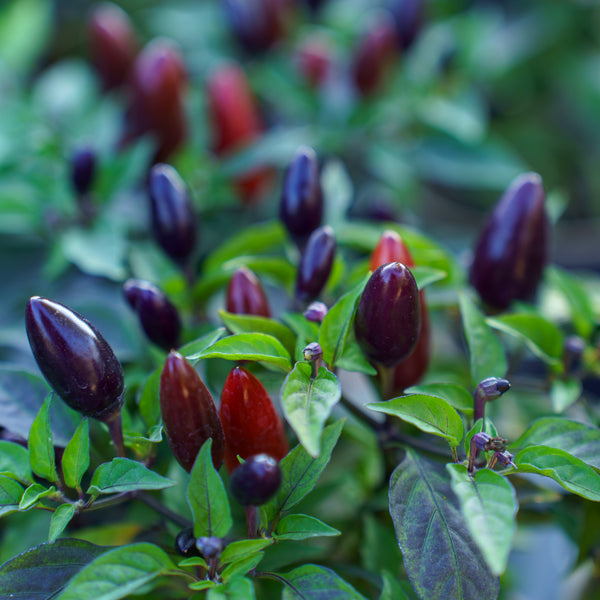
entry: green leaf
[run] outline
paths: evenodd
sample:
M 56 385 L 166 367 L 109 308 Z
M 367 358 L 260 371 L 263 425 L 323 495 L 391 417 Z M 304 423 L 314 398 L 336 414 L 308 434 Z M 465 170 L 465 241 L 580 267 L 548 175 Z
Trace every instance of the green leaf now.
M 412 395 L 401 396 L 385 402 L 373 403 L 366 404 L 366 407 L 372 410 L 397 417 L 416 426 L 423 431 L 445 438 L 452 447 L 458 446 L 463 438 L 464 431 L 461 417 L 451 405 L 442 398 L 420 394 L 410 394 Z
M 19 505 L 19 510 L 24 511 L 34 506 L 42 499 L 55 493 L 55 489 L 54 485 L 48 488 L 46 486 L 36 483 L 32 483 L 24 492 Z
M 530 446 L 542 445 L 562 450 L 583 461 L 596 469 L 600 470 L 600 430 L 595 427 L 560 417 L 547 417 L 536 420 L 517 441 L 511 444 L 511 449 L 523 449 Z
M 286 349 L 291 356 L 294 352 L 296 336 L 287 326 L 272 319 L 261 316 L 251 315 L 240 315 L 228 312 L 224 310 L 219 310 L 219 315 L 228 329 L 234 334 L 245 333 L 262 333 L 270 335 L 278 339 Z
M 334 226 L 347 220 L 347 213 L 352 201 L 354 191 L 352 181 L 343 163 L 337 159 L 333 159 L 327 161 L 322 170 L 321 175 L 321 184 L 323 193 L 325 212 L 324 223 Z
M 381 593 L 378 600 L 410 600 L 409 596 L 405 592 L 395 577 L 386 571 L 382 572 L 383 585 Z
M 160 422 L 161 418 L 159 393 L 160 385 L 160 379 L 163 366 L 161 365 L 150 374 L 143 385 L 139 401 L 139 412 L 147 427 L 151 427 Z
M 273 544 L 274 540 L 269 538 L 264 539 L 251 539 L 235 541 L 228 544 L 223 551 L 219 559 L 220 564 L 223 565 L 246 558 L 260 552 L 265 548 Z
M 431 396 L 436 396 L 443 399 L 455 408 L 468 416 L 472 415 L 474 408 L 474 402 L 473 395 L 462 385 L 451 383 L 431 383 L 429 384 L 421 384 L 408 388 L 405 392 L 409 394 L 423 394 Z
M 561 413 L 578 400 L 581 395 L 583 388 L 581 380 L 575 377 L 567 377 L 565 378 L 555 378 L 551 384 L 550 394 L 552 402 L 553 411 L 557 413 Z
M 12 476 L 23 482 L 29 482 L 33 481 L 33 476 L 31 470 L 28 450 L 19 444 L 12 442 L 4 441 L 0 441 L 0 475 Z
M 44 402 L 32 424 L 29 434 L 28 442 L 31 467 L 33 472 L 37 475 L 53 483 L 58 481 L 58 475 L 56 470 L 54 449 L 49 419 L 49 411 L 51 400 L 51 395 L 49 395 Z
M 67 486 L 78 490 L 82 479 L 89 466 L 89 426 L 88 419 L 83 419 L 76 431 L 73 437 L 65 449 L 62 459 L 62 465 L 64 480 Z
M 24 492 L 23 487 L 15 480 L 4 475 L 0 475 L 0 516 L 14 512 L 19 510 L 19 504 Z
M 516 528 L 516 516 L 518 505 L 514 488 L 506 478 L 490 469 L 480 469 L 472 477 L 468 472 L 466 466 L 461 464 L 449 464 L 445 466 L 450 473 L 452 489 L 460 501 L 462 515 L 472 536 L 479 548 L 493 574 L 500 575 L 506 570 L 508 558 Z
M 187 498 L 194 517 L 194 534 L 196 538 L 206 536 L 224 537 L 229 531 L 232 525 L 232 520 L 228 498 L 225 488 L 220 476 L 213 466 L 211 452 L 212 438 L 209 438 L 203 445 L 197 457 L 191 472 L 187 488 Z
M 312 599 L 327 600 L 367 600 L 358 591 L 329 568 L 311 564 L 307 564 L 293 570 L 284 575 L 284 579 L 292 584 L 302 595 L 298 595 L 291 587 L 287 586 L 283 589 L 282 600 Z
M 255 600 L 254 586 L 252 582 L 244 577 L 238 577 L 232 579 L 223 584 L 216 586 L 210 588 L 207 596 L 207 600 Z
M 534 354 L 548 364 L 558 364 L 563 352 L 564 342 L 564 336 L 558 327 L 546 319 L 535 313 L 513 313 L 485 319 L 491 327 L 515 337 L 521 339 Z
M 75 514 L 76 509 L 74 504 L 66 503 L 57 507 L 52 516 L 49 532 L 48 541 L 53 542 L 59 537 Z
M 389 492 L 389 507 L 398 541 L 404 560 L 404 565 L 411 583 L 419 598 L 430 600 L 445 600 L 452 598 L 496 600 L 499 589 L 498 578 L 492 575 L 477 545 L 472 538 L 451 489 L 446 471 L 443 465 L 424 459 L 411 449 L 407 449 L 406 456 L 392 474 Z
M 303 314 L 286 312 L 281 315 L 282 321 L 287 324 L 296 335 L 303 338 L 308 342 L 317 341 L 318 339 L 320 326 L 317 323 L 307 320 Z
M 282 386 L 281 397 L 284 414 L 288 422 L 298 437 L 299 441 L 309 454 L 316 458 L 320 453 L 320 440 L 325 423 L 341 396 L 341 387 L 338 378 L 324 367 L 320 367 L 316 377 L 312 378 L 312 365 L 307 362 L 298 362 L 286 378 Z
M 198 556 L 195 556 L 182 560 L 177 564 L 178 567 L 201 566 L 204 568 L 208 568 L 207 562 L 202 557 Z
M 270 519 L 279 514 L 292 508 L 314 489 L 317 481 L 329 462 L 333 449 L 336 444 L 344 424 L 343 419 L 325 428 L 323 432 L 321 447 L 321 452 L 318 458 L 311 457 L 302 446 L 298 445 L 279 462 L 282 473 L 282 481 L 276 496 L 264 506 L 264 510 Z
M 411 271 L 416 281 L 418 289 L 422 290 L 428 286 L 438 281 L 444 280 L 447 276 L 446 272 L 442 270 L 423 266 L 415 266 L 410 268 Z
M 581 460 L 562 450 L 541 445 L 536 446 L 530 446 L 518 452 L 513 461 L 517 466 L 520 473 L 535 473 L 552 478 L 564 488 L 573 493 L 593 501 L 600 501 L 600 475 L 593 469 Z
M 245 557 L 241 557 L 229 563 L 221 573 L 221 577 L 226 581 L 231 578 L 246 574 L 257 566 L 262 560 L 265 552 L 257 552 L 259 553 L 254 553 Z
M 229 336 L 220 340 L 205 350 L 194 355 L 194 359 L 219 358 L 236 361 L 243 360 L 266 362 L 287 371 L 291 370 L 291 357 L 280 341 L 270 335 L 258 333 L 243 333 Z
M 118 493 L 139 490 L 155 490 L 167 488 L 173 486 L 176 482 L 152 471 L 136 461 L 125 458 L 117 457 L 110 462 L 102 464 L 95 470 L 87 492 L 95 497 L 101 494 Z
M 157 577 L 175 568 L 167 554 L 157 546 L 147 543 L 140 543 L 121 547 L 106 552 L 87 565 L 70 580 L 65 590 L 55 600 L 81 600 L 81 598 L 94 598 L 94 600 L 117 600 L 133 593 Z
M 225 327 L 219 327 L 219 328 L 206 334 L 195 340 L 186 344 L 179 349 L 179 351 L 188 361 L 193 362 L 199 359 L 197 355 L 211 346 L 224 336 L 227 332 Z
M 504 377 L 508 369 L 504 349 L 499 339 L 494 335 L 481 312 L 467 294 L 459 294 L 459 303 L 465 335 L 469 349 L 472 383 L 477 386 L 481 380 L 491 376 Z
M 58 540 L 53 543 L 45 543 L 30 549 L 6 562 L 0 568 L 0 590 L 18 599 L 53 600 L 63 587 L 85 566 L 108 549 L 80 540 L 67 538 Z M 97 598 L 96 594 L 92 594 L 90 598 Z
M 315 517 L 301 514 L 292 514 L 284 517 L 278 522 L 275 534 L 276 539 L 280 541 L 287 540 L 304 540 L 312 537 L 327 536 L 337 536 L 342 533 L 334 528 L 327 525 Z

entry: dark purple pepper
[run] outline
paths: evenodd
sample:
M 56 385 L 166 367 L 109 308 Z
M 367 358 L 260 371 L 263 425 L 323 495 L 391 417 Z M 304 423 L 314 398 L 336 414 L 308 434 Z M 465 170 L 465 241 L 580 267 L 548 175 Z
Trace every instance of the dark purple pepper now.
M 194 211 L 185 184 L 177 172 L 172 166 L 162 163 L 156 165 L 150 170 L 149 179 L 149 192 L 151 203 L 152 222 L 155 238 L 166 254 L 179 264 L 186 264 L 193 253 L 196 242 L 196 225 Z
M 196 544 L 197 541 L 192 528 L 185 528 L 177 536 L 175 540 L 175 550 L 180 554 L 187 557 L 196 556 L 200 556 Z
M 280 202 L 279 216 L 287 229 L 294 239 L 303 244 L 311 233 L 320 225 L 323 213 L 323 195 L 320 180 L 320 171 L 316 153 L 312 148 L 304 146 L 298 149 L 295 156 L 286 170 Z
M 130 279 L 122 286 L 125 297 L 138 316 L 143 329 L 150 340 L 167 351 L 179 345 L 181 326 L 179 315 L 177 310 L 164 293 L 156 286 L 150 282 L 137 279 Z
M 375 270 L 368 281 L 360 299 L 355 316 L 354 327 L 357 341 L 366 356 L 375 363 L 388 367 L 396 365 L 413 351 L 418 341 L 421 328 L 421 306 L 417 284 L 410 270 L 401 262 L 393 262 L 382 265 Z
M 316 299 L 324 287 L 329 277 L 332 268 L 336 247 L 334 234 L 331 226 L 324 226 L 318 228 L 310 235 L 300 261 L 296 284 L 296 298 L 302 302 L 308 302 Z
M 394 16 L 399 45 L 402 50 L 407 50 L 414 42 L 422 28 L 425 16 L 425 0 L 392 0 L 389 8 Z
M 548 259 L 549 233 L 550 226 L 545 209 L 545 195 L 540 176 L 534 173 L 526 173 L 516 178 L 505 192 L 491 214 L 477 242 L 474 259 L 470 271 L 470 280 L 484 301 L 493 308 L 504 310 L 515 300 L 529 300 L 534 294 Z
M 109 420 L 119 411 L 122 404 L 124 385 L 123 370 L 112 349 L 96 328 L 83 317 L 62 304 L 36 295 L 29 300 L 26 310 L 26 328 L 29 341 L 35 359 L 43 375 L 57 394 L 71 407 L 84 415 L 105 421 Z
M 73 187 L 77 195 L 81 197 L 85 195 L 89 192 L 94 179 L 96 168 L 96 156 L 94 151 L 89 148 L 81 148 L 74 153 L 71 159 L 71 179 Z
M 263 504 L 273 497 L 278 490 L 281 483 L 281 471 L 277 460 L 266 454 L 260 454 L 248 458 L 231 475 L 229 483 L 231 492 L 234 498 L 243 506 L 258 506 Z
M 241 267 L 235 271 L 228 285 L 226 296 L 226 307 L 227 311 L 235 314 L 242 314 L 262 316 L 267 317 L 271 316 L 268 300 L 260 282 L 254 273 L 249 269 L 245 267 Z
M 303 314 L 307 320 L 312 322 L 321 323 L 324 319 L 328 311 L 327 306 L 323 302 L 315 301 L 310 304 L 306 309 Z

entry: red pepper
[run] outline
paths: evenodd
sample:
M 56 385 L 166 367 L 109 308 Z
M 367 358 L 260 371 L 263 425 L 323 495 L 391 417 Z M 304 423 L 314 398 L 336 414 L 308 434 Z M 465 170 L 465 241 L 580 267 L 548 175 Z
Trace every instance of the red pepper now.
M 257 315 L 267 317 L 271 316 L 268 300 L 260 282 L 254 273 L 249 269 L 245 267 L 241 267 L 235 271 L 228 285 L 226 296 L 226 308 L 228 312 L 239 314 Z
M 224 384 L 219 412 L 225 435 L 225 464 L 230 474 L 239 466 L 238 455 L 245 459 L 256 454 L 266 454 L 280 461 L 287 453 L 289 449 L 282 421 L 267 392 L 259 380 L 244 368 L 238 366 L 231 371 Z

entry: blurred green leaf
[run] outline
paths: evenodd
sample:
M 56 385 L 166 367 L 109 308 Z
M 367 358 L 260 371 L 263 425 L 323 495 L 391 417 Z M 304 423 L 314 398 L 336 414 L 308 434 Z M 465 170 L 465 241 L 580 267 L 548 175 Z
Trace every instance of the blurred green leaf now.
M 4 475 L 0 475 L 0 516 L 19 510 L 19 504 L 24 492 L 23 487 L 15 480 Z M 0 568 L 0 575 L 2 570 Z
M 581 395 L 583 388 L 582 382 L 577 378 L 571 376 L 566 378 L 555 378 L 551 384 L 550 394 L 552 402 L 552 407 L 555 413 L 561 413 L 578 400 Z
M 28 450 L 22 446 L 16 443 L 7 441 L 0 441 L 0 474 L 13 477 L 23 482 L 31 482 L 33 479 Z

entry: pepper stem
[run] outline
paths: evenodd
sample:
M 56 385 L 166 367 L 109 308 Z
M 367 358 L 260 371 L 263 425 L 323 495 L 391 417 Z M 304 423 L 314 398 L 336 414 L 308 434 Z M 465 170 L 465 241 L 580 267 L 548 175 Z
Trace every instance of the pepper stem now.
M 382 400 L 385 401 L 389 400 L 393 397 L 394 393 L 394 367 L 387 367 L 382 365 L 378 365 L 378 369 L 381 386 L 381 390 Z
M 256 537 L 257 527 L 257 518 L 256 520 L 257 512 L 257 506 L 246 506 L 244 509 L 246 514 L 247 526 L 247 535 L 248 539 L 253 539 Z
M 105 421 L 109 431 L 115 450 L 116 455 L 119 457 L 126 457 L 126 453 L 124 444 L 122 428 L 122 422 L 121 411 L 120 408 L 114 414 Z

